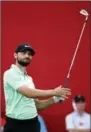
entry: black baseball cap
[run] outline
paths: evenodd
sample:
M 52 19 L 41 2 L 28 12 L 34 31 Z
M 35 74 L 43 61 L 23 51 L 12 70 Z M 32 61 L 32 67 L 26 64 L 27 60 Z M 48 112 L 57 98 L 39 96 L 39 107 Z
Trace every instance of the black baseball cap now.
M 75 103 L 84 102 L 85 102 L 85 97 L 82 95 L 76 95 L 73 100 L 74 100 Z
M 32 46 L 26 43 L 23 43 L 19 45 L 18 46 L 15 51 L 15 53 L 22 52 L 27 50 L 30 51 L 32 56 L 36 55 L 35 54 L 35 53 L 34 49 L 31 47 Z

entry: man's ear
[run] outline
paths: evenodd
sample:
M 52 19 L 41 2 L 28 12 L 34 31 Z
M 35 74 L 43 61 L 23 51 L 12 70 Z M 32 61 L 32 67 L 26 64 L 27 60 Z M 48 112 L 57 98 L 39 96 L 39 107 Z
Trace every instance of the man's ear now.
M 17 58 L 17 54 L 15 52 L 14 54 L 14 58 L 16 59 Z

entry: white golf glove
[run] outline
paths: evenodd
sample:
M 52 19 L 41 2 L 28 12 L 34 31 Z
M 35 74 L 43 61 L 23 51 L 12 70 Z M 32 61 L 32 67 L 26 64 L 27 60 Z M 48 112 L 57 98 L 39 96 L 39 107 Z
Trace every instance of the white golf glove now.
M 53 99 L 55 103 L 56 103 L 66 100 L 64 98 L 60 97 L 53 96 Z

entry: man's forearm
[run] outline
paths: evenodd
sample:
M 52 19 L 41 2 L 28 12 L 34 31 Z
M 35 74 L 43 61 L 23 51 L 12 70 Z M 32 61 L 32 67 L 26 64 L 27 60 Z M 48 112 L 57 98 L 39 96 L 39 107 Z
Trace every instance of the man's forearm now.
M 19 92 L 27 97 L 32 98 L 44 97 L 48 97 L 56 95 L 55 94 L 55 90 L 46 90 L 34 89 L 30 89 L 26 87 L 28 86 L 23 86 L 19 88 L 18 91 Z
M 35 102 L 37 110 L 41 110 L 45 109 L 49 107 L 55 103 L 53 97 L 50 98 L 46 100 L 35 100 Z
M 55 88 L 56 89 L 48 90 L 42 90 L 29 88 L 28 86 L 24 85 L 20 87 L 16 90 L 25 96 L 29 98 L 35 98 L 46 97 L 55 96 L 60 97 L 66 99 L 68 99 L 68 96 L 71 95 L 70 89 L 68 88 L 64 88 L 60 86 Z

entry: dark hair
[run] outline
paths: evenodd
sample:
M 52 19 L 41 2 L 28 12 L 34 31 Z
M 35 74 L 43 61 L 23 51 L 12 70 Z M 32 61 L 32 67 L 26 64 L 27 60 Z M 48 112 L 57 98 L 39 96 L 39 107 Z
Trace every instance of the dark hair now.
M 81 102 L 85 102 L 86 101 L 84 96 L 82 95 L 76 95 L 73 100 L 74 100 L 75 103 Z

